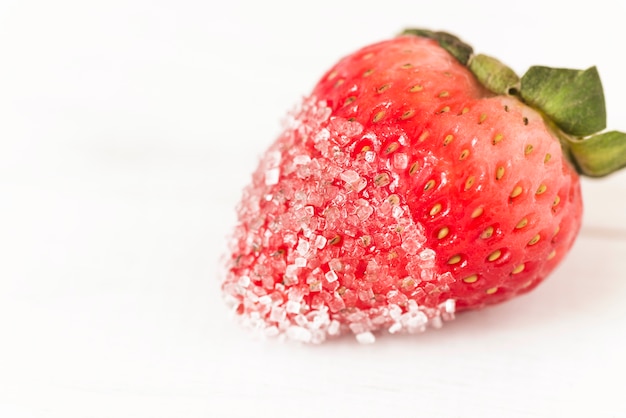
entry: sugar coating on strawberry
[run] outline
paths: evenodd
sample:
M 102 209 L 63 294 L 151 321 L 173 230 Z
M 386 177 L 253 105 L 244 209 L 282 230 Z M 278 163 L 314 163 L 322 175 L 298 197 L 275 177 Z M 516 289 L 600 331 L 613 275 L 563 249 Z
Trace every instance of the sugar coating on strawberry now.
M 580 227 L 582 206 L 578 176 L 565 158 L 558 139 L 540 114 L 514 97 L 498 96 L 485 89 L 466 68 L 433 40 L 414 36 L 403 36 L 364 48 L 342 60 L 324 75 L 313 91 L 289 117 L 283 133 L 264 154 L 238 207 L 238 217 L 222 288 L 228 302 L 241 320 L 263 334 L 314 343 L 345 333 L 353 333 L 361 343 L 373 342 L 375 331 L 415 333 L 453 318 L 456 311 L 477 308 L 504 301 L 535 287 L 556 267 L 573 243 Z

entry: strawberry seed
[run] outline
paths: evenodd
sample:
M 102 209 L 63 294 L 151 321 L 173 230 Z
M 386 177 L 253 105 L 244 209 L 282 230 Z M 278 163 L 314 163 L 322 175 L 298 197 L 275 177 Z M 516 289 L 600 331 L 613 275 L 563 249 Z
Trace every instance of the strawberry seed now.
M 532 144 L 528 144 L 530 145 L 527 145 L 524 151 L 525 155 L 529 155 L 531 152 L 532 154 L 532 152 L 534 148 Z
M 411 109 L 406 111 L 401 115 L 401 119 L 404 120 L 408 119 L 415 115 L 415 110 Z
M 515 227 L 515 229 L 521 229 L 527 226 L 528 224 L 528 219 L 526 218 L 524 218 L 518 222 Z
M 541 195 L 542 194 L 547 190 L 547 186 L 545 184 L 541 184 L 538 188 L 535 194 L 537 195 Z
M 527 245 L 530 246 L 537 244 L 540 240 L 540 238 L 541 238 L 539 234 L 537 234 L 529 241 Z
M 515 198 L 522 194 L 523 190 L 523 188 L 522 187 L 518 185 L 513 190 L 510 195 L 511 198 Z
M 471 217 L 472 218 L 474 219 L 480 216 L 484 213 L 484 208 L 482 207 L 478 207 L 472 212 Z
M 490 254 L 487 258 L 489 262 L 491 262 L 495 261 L 501 257 L 502 253 L 502 251 L 498 249 Z
M 372 122 L 376 123 L 383 119 L 383 118 L 385 115 L 385 111 L 378 111 L 374 116 L 372 120 Z
M 503 166 L 499 166 L 496 171 L 496 180 L 499 180 L 503 177 L 505 173 L 505 169 Z
M 429 213 L 430 213 L 431 216 L 435 216 L 437 214 L 442 210 L 442 206 L 441 203 L 436 203 L 431 209 Z
M 490 226 L 489 226 L 481 233 L 480 238 L 484 239 L 488 239 L 492 237 L 494 232 L 494 227 Z
M 449 233 L 450 232 L 448 227 L 443 227 L 438 231 L 437 236 L 438 239 L 442 239 L 446 237 Z
M 512 272 L 513 275 L 521 273 L 525 268 L 525 264 L 523 263 L 514 268 Z
M 463 282 L 468 283 L 475 283 L 478 279 L 478 275 L 474 274 L 473 275 L 466 277 L 463 280 Z

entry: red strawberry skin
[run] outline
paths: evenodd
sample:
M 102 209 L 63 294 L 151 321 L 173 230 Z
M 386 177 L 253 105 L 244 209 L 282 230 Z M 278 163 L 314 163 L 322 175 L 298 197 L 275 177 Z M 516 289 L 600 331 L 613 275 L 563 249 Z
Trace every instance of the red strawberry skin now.
M 559 141 L 537 112 L 511 97 L 497 96 L 483 88 L 466 68 L 433 40 L 412 36 L 403 36 L 364 48 L 347 57 L 328 71 L 289 121 L 283 133 L 264 155 L 238 207 L 239 220 L 232 242 L 227 273 L 221 288 L 236 311 L 247 323 L 269 335 L 281 335 L 308 342 L 319 342 L 350 329 L 363 343 L 373 339 L 372 331 L 415 332 L 452 317 L 455 310 L 473 309 L 504 301 L 535 287 L 555 268 L 571 247 L 581 225 L 582 203 L 578 175 L 563 156 Z

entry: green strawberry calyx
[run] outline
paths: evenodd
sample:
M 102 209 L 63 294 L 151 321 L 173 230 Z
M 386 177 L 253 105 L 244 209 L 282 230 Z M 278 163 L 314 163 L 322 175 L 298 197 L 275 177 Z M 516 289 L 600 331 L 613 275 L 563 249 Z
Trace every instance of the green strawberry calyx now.
M 626 166 L 626 133 L 616 131 L 602 132 L 606 127 L 606 114 L 604 94 L 600 78 L 596 67 L 582 70 L 533 66 L 520 78 L 513 70 L 493 57 L 481 54 L 474 54 L 473 48 L 452 34 L 422 29 L 407 29 L 400 35 L 413 35 L 433 39 L 470 70 L 480 83 L 495 94 L 514 96 L 541 113 L 549 126 L 560 140 L 564 153 L 580 174 L 592 177 L 601 177 L 612 173 Z

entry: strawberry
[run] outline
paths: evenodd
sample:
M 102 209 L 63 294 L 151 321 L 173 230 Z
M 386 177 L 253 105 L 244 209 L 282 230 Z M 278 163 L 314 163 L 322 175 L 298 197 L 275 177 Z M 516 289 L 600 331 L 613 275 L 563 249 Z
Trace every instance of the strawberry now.
M 592 135 L 604 128 L 605 113 L 601 86 L 595 68 L 584 71 L 533 67 L 520 79 L 507 67 L 489 56 L 475 55 L 470 47 L 454 36 L 440 32 L 410 30 L 397 37 L 364 48 L 342 59 L 323 76 L 311 93 L 290 116 L 284 131 L 263 156 L 238 208 L 238 219 L 222 289 L 233 309 L 248 324 L 268 335 L 282 335 L 296 340 L 316 343 L 352 331 L 360 342 L 372 342 L 376 331 L 415 333 L 454 317 L 454 313 L 502 302 L 533 289 L 549 275 L 571 248 L 581 225 L 582 207 L 579 173 L 600 177 L 624 165 L 624 133 L 614 132 Z

